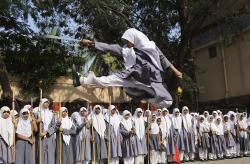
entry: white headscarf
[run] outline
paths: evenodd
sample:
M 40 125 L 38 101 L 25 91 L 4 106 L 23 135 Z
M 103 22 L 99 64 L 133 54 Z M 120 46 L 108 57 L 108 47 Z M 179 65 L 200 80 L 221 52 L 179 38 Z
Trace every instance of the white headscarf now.
M 28 138 L 30 137 L 32 133 L 31 120 L 29 109 L 29 106 L 24 106 L 24 108 L 20 111 L 20 115 L 19 120 L 17 127 L 17 131 L 16 133 L 20 134 L 20 135 L 25 137 Z M 25 112 L 28 112 L 29 114 L 29 116 L 27 120 L 26 121 L 23 117 L 23 113 Z
M 126 30 L 123 35 L 122 38 L 123 40 L 127 40 L 132 43 L 134 44 L 134 48 L 136 48 L 141 51 L 145 53 L 149 56 L 152 61 L 152 62 L 154 65 L 155 66 L 162 71 L 163 70 L 161 64 L 159 56 L 160 56 L 158 51 L 157 51 L 155 43 L 152 41 L 150 41 L 146 35 L 139 31 L 134 28 L 129 28 L 131 29 Z M 125 67 L 128 68 L 132 66 L 136 63 L 136 57 L 135 52 L 133 48 L 129 48 L 126 46 L 124 46 L 122 52 L 125 63 Z
M 116 137 L 117 136 L 119 127 L 120 125 L 120 117 L 116 114 L 118 113 L 112 114 L 111 112 L 110 123 L 114 129 L 115 133 Z M 108 123 L 109 121 L 109 112 L 108 110 L 106 117 L 105 115 L 105 119 Z M 111 111 L 115 109 L 116 111 L 116 107 L 113 105 L 110 106 Z
M 168 137 L 170 133 L 170 129 L 172 124 L 172 122 L 169 117 L 169 115 L 168 117 L 169 112 L 167 108 L 163 108 L 162 111 L 162 112 L 167 111 L 168 114 L 165 116 L 162 114 L 162 120 L 161 118 L 162 122 L 161 125 L 166 131 L 166 136 Z
M 142 114 L 139 118 L 137 114 L 140 110 L 143 114 L 143 112 L 141 108 L 137 108 L 133 116 L 135 129 L 135 132 L 139 140 L 143 140 L 142 139 L 145 134 L 145 122 L 142 116 Z
M 97 115 L 95 112 L 96 108 L 99 108 L 100 110 L 102 109 L 100 105 L 95 105 L 93 109 L 93 113 L 92 117 L 93 121 L 93 125 L 95 129 L 102 139 L 103 138 L 104 138 L 105 131 L 106 129 L 106 125 L 104 120 L 104 116 L 102 115 L 102 111 L 99 111 L 101 112 Z
M 121 124 L 123 124 L 124 128 L 129 132 L 131 131 L 132 127 L 132 121 L 131 114 L 128 110 L 124 110 L 126 111 L 123 111 L 122 117 Z M 130 114 L 129 120 L 128 118 L 126 121 L 125 117 L 127 114 Z
M 209 116 L 209 121 L 211 117 L 213 117 L 213 121 L 211 122 L 209 122 L 209 128 L 213 130 L 213 132 L 217 132 L 218 130 L 214 122 L 215 122 L 214 116 L 212 115 Z
M 177 108 L 176 107 L 173 111 L 172 118 L 172 122 L 175 129 L 178 130 L 179 133 L 182 128 L 182 119 L 180 115 L 180 112 L 178 116 L 175 116 L 175 113 L 180 110 Z
M 79 127 L 82 123 L 83 125 L 84 120 L 85 122 L 85 118 L 86 117 L 82 116 L 81 112 L 84 111 L 88 112 L 86 108 L 85 107 L 81 107 L 78 114 L 77 120 L 77 124 Z M 85 125 L 80 131 L 79 133 L 80 139 L 81 140 L 83 140 L 85 131 Z
M 28 110 L 33 106 L 29 105 L 26 105 L 22 108 L 28 109 Z M 29 111 L 29 120 L 32 121 L 32 119 Z M 21 115 L 21 112 L 20 113 Z
M 144 113 L 144 121 L 147 122 L 147 118 L 146 113 L 149 113 L 149 119 L 151 115 L 151 111 L 147 109 Z
M 48 129 L 49 124 L 50 124 L 53 117 L 53 113 L 48 109 L 50 108 L 46 108 L 46 110 L 43 105 L 44 105 L 45 102 L 49 102 L 48 99 L 44 98 L 42 100 L 42 108 L 41 113 L 42 117 L 42 121 L 44 124 L 44 131 L 47 131 Z M 39 116 L 40 118 L 40 108 L 38 114 Z
M 18 113 L 15 109 L 14 112 L 14 116 L 18 115 Z M 13 110 L 10 111 L 10 116 L 13 117 Z
M 243 120 L 239 119 L 239 122 L 240 127 L 246 129 L 248 128 L 248 125 L 245 118 L 244 117 L 244 113 L 241 113 L 239 116 L 239 118 L 242 116 L 243 116 Z M 245 138 L 247 138 L 247 131 L 240 131 L 240 135 Z
M 71 129 L 72 125 L 73 125 L 71 119 L 70 120 L 67 113 L 67 116 L 63 117 L 62 116 L 61 127 L 64 129 Z M 69 145 L 71 137 L 71 135 L 66 135 L 62 133 L 63 139 L 66 145 Z M 66 107 L 61 107 L 61 114 L 65 111 L 67 111 L 68 114 L 68 111 Z
M 6 142 L 9 147 L 11 147 L 13 144 L 13 125 L 12 120 L 10 114 L 8 118 L 4 118 L 3 113 L 5 111 L 10 111 L 10 108 L 6 106 L 3 106 L 1 109 L 0 126 L 0 134 L 5 142 Z
M 157 123 L 157 117 L 155 121 L 152 121 L 153 116 L 157 116 L 154 114 L 152 114 L 151 117 L 150 125 L 151 127 L 151 134 L 158 134 L 159 132 L 159 127 Z
M 161 114 L 161 115 L 158 115 L 158 112 L 163 112 L 162 111 L 161 109 L 157 109 L 157 112 L 156 117 L 161 117 L 162 115 L 162 113 Z
M 204 121 L 209 122 L 209 117 L 209 112 L 208 111 L 204 111 L 203 113 L 204 117 Z M 205 113 L 207 113 L 208 115 L 207 117 L 205 117 Z
M 106 116 L 108 111 L 108 109 L 104 108 L 102 111 L 103 116 Z
M 205 122 L 205 116 L 201 115 L 200 114 L 200 119 L 203 118 L 204 120 L 204 121 L 199 123 L 199 132 L 202 136 L 202 132 L 204 131 L 208 131 L 209 129 L 209 124 L 206 120 Z
M 224 119 L 225 119 L 227 116 L 228 120 L 227 122 L 224 121 L 224 132 L 230 130 L 231 130 L 230 120 L 228 115 L 224 115 Z
M 215 124 L 217 128 L 218 131 L 215 133 L 218 135 L 224 135 L 224 127 L 223 123 L 221 119 L 222 118 L 218 116 L 217 118 L 216 116 L 216 120 Z M 221 120 L 220 124 L 217 123 L 218 118 L 219 119 Z
M 188 107 L 186 106 L 185 105 L 182 109 L 182 113 L 183 123 L 184 127 L 187 132 L 191 132 L 193 130 L 192 127 L 192 117 L 189 113 L 189 111 Z M 188 112 L 187 114 L 184 114 L 184 110 L 187 110 Z

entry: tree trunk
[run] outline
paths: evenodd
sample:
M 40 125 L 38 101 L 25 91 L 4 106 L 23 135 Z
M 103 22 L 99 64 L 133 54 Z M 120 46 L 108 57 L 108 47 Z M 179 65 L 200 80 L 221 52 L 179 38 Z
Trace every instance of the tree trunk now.
M 185 57 L 188 51 L 188 45 L 190 37 L 190 33 L 188 25 L 188 20 L 185 7 L 183 0 L 176 0 L 176 10 L 178 11 L 179 15 L 179 22 L 181 30 L 181 38 L 178 50 L 177 61 L 177 62 L 176 66 L 179 71 L 183 72 L 183 69 L 185 61 Z M 171 87 L 173 90 L 174 95 L 172 95 L 174 100 L 174 107 L 179 107 L 179 99 L 177 91 L 179 85 L 180 86 L 182 85 L 177 77 L 172 77 L 172 85 Z
M 5 64 L 4 63 L 4 62 L 0 56 L 0 83 L 2 87 L 3 92 L 1 96 L 3 100 L 4 99 L 5 100 L 5 104 L 3 105 L 11 106 L 12 98 L 12 93 L 9 80 L 8 75 Z

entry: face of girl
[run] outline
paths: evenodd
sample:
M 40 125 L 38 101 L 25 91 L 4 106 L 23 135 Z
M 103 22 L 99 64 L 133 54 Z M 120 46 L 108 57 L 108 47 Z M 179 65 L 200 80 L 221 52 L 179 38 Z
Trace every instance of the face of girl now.
M 215 119 L 217 116 L 217 114 L 215 113 L 213 115 Z
M 200 121 L 201 123 L 204 122 L 204 118 L 200 118 Z
M 157 123 L 159 127 L 161 124 L 161 119 L 157 119 Z
M 143 114 L 142 113 L 140 110 L 137 114 L 138 118 L 139 117 Z
M 167 111 L 163 111 L 163 115 L 165 116 L 169 113 Z
M 27 112 L 23 112 L 23 114 L 22 114 L 24 119 L 27 120 L 29 117 L 29 113 Z
M 176 111 L 175 114 L 176 118 L 179 114 L 179 111 Z
M 116 113 L 116 109 L 114 108 L 115 109 L 111 110 L 111 114 L 114 115 Z
M 210 121 L 210 123 L 213 122 L 213 117 L 210 117 L 209 123 Z
M 149 117 L 150 115 L 150 113 L 148 112 L 146 112 L 146 117 Z
M 240 120 L 243 120 L 244 116 L 242 114 L 240 117 Z
M 208 113 L 204 113 L 206 114 L 203 116 L 208 117 Z
M 188 115 L 188 110 L 186 108 L 184 111 L 185 116 L 187 113 Z
M 156 115 L 152 116 L 152 121 L 153 123 L 156 119 L 156 116 L 154 116 Z
M 125 44 L 126 44 L 128 48 L 134 47 L 134 44 L 127 40 L 125 40 Z
M 161 111 L 158 111 L 158 115 L 161 115 Z
M 49 107 L 49 102 L 47 100 L 43 105 L 43 106 L 45 109 Z
M 235 118 L 233 114 L 231 117 L 232 122 L 233 121 L 234 121 Z
M 228 117 L 224 117 L 224 121 L 227 122 L 228 122 Z
M 4 111 L 3 114 L 3 116 L 5 119 L 9 117 L 10 113 L 10 111 Z
M 62 116 L 64 119 L 67 115 L 67 110 L 64 110 L 62 113 Z
M 198 119 L 198 115 L 195 115 L 195 118 Z
M 128 115 L 125 115 L 125 119 L 128 120 L 130 118 L 130 114 L 126 114 Z
M 220 124 L 221 123 L 221 119 L 217 119 L 217 124 Z
M 82 112 L 81 110 L 81 115 L 84 116 L 88 115 L 87 114 L 87 113 L 84 109 Z
M 98 115 L 100 112 L 100 108 L 98 106 L 95 110 L 95 113 Z

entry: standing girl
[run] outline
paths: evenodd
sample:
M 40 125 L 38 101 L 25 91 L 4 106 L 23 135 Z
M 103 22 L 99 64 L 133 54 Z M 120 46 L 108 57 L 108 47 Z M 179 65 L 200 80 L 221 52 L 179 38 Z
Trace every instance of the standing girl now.
M 32 145 L 34 144 L 34 140 L 32 140 L 32 123 L 33 125 L 34 131 L 37 132 L 37 126 L 34 115 L 30 115 L 29 107 L 31 106 L 26 105 L 20 112 L 19 122 L 18 123 L 17 128 L 17 132 L 16 130 L 18 141 L 17 139 L 16 146 L 16 159 L 18 159 L 14 162 L 17 164 L 34 164 L 33 154 L 32 153 Z

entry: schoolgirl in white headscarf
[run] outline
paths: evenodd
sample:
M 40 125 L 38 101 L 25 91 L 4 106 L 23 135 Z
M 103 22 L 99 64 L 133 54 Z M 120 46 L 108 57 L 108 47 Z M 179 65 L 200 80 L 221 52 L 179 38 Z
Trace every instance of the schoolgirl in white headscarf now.
M 218 148 L 217 155 L 219 159 L 223 159 L 223 155 L 226 150 L 226 146 L 224 134 L 224 126 L 220 116 L 219 115 L 216 119 L 216 120 L 215 124 L 217 129 L 216 133 L 218 142 Z
M 247 135 L 248 129 L 248 125 L 245 118 L 244 117 L 244 113 L 243 113 L 239 115 L 239 119 L 240 131 L 240 150 L 241 156 L 247 156 L 248 146 L 248 133 Z
M 200 114 L 199 127 L 198 131 L 199 133 L 199 139 L 198 137 L 199 143 L 199 156 L 202 161 L 206 161 L 207 160 L 208 148 L 210 148 L 209 140 L 209 136 L 208 134 L 210 131 L 209 124 L 206 120 L 205 122 L 205 116 L 201 115 Z
M 203 115 L 205 119 L 204 121 L 208 122 L 209 124 L 209 112 L 208 111 L 204 111 L 203 114 Z
M 113 105 L 112 105 L 107 109 L 110 109 L 110 111 L 108 111 L 106 117 L 105 115 L 106 127 L 105 137 L 108 138 L 109 138 L 110 146 L 110 164 L 118 164 L 119 162 L 119 157 L 122 157 L 122 153 L 121 146 L 122 136 L 121 136 L 119 128 L 120 128 L 120 122 L 121 120 L 119 116 L 119 113 L 117 113 L 117 110 L 115 106 Z M 110 139 L 109 136 L 109 122 L 110 124 Z M 110 119 L 109 117 L 110 114 Z
M 14 162 L 13 140 L 13 126 L 12 119 L 10 115 L 10 108 L 6 106 L 3 106 L 1 109 L 0 126 L 0 152 L 2 152 L 2 155 L 0 159 L 0 163 L 12 163 Z M 17 124 L 15 120 L 15 125 Z
M 125 164 L 130 164 L 134 163 L 134 155 L 137 155 L 137 152 L 134 151 L 136 150 L 135 148 L 134 131 L 131 113 L 127 110 L 124 110 L 122 114 L 122 118 L 120 126 L 120 132 L 123 138 L 122 147 L 122 155 L 124 163 Z
M 151 111 L 147 109 L 144 113 L 144 120 L 146 123 L 149 116 L 149 119 L 151 115 Z M 148 118 L 147 116 L 148 114 Z
M 108 155 L 107 149 L 107 145 L 105 141 L 105 137 L 106 125 L 103 114 L 102 113 L 102 107 L 99 105 L 95 105 L 93 109 L 92 118 L 93 122 L 94 134 L 94 139 L 95 153 L 95 157 L 96 163 L 103 162 L 104 159 L 107 159 Z M 92 138 L 91 142 L 93 142 L 93 135 Z M 91 129 L 91 133 L 92 135 L 92 131 Z M 93 161 L 93 156 L 92 159 Z
M 139 155 L 135 157 L 135 163 L 144 163 L 144 155 L 148 154 L 147 153 L 146 138 L 145 126 L 145 122 L 143 118 L 143 112 L 141 108 L 137 108 L 133 116 L 133 120 L 135 129 L 135 137 L 134 135 L 137 144 L 136 147 L 138 154 Z
M 186 139 L 184 141 L 185 145 L 184 158 L 186 161 L 194 161 L 195 145 L 195 131 L 196 129 L 193 124 L 193 119 L 191 115 L 189 114 L 189 110 L 187 106 L 185 106 L 182 108 L 182 112 L 183 124 L 185 130 L 184 132 L 184 136 L 186 136 Z
M 61 158 L 62 164 L 74 163 L 74 155 L 73 150 L 72 139 L 71 135 L 74 135 L 75 127 L 71 120 L 68 116 L 68 111 L 66 107 L 61 107 L 61 122 L 59 117 L 58 122 L 60 122 L 60 126 L 59 131 L 61 132 L 61 136 L 59 135 L 57 135 L 57 142 L 56 157 L 56 161 L 59 161 L 60 156 L 59 151 L 60 151 L 59 142 L 59 137 L 61 137 Z
M 232 129 L 230 128 L 232 128 L 229 121 L 229 117 L 228 115 L 224 115 L 224 133 L 226 145 L 226 150 L 225 154 L 227 158 L 232 158 L 233 156 L 233 147 L 234 147 L 236 143 L 235 143 L 232 133 Z
M 210 144 L 210 148 L 208 149 L 209 155 L 209 159 L 212 160 L 216 160 L 217 158 L 216 154 L 217 150 L 217 139 L 216 132 L 218 131 L 216 125 L 214 124 L 214 120 L 215 120 L 213 115 L 210 115 L 209 118 L 209 125 L 210 131 L 209 136 Z
M 182 117 L 180 115 L 179 109 L 177 108 L 176 107 L 173 111 L 172 117 L 172 121 L 173 127 L 175 130 L 175 136 L 176 144 L 179 154 L 181 162 L 183 159 L 185 147 L 184 142 L 184 136 L 183 121 Z
M 162 110 L 161 109 L 157 109 L 157 112 L 156 117 L 161 117 L 162 115 Z
M 34 143 L 34 139 L 33 141 L 31 137 L 32 135 L 32 130 L 37 131 L 37 127 L 34 115 L 31 118 L 29 108 L 31 107 L 30 105 L 26 105 L 20 112 L 19 123 L 18 121 L 17 129 L 16 134 L 17 132 L 17 136 L 19 139 L 16 143 L 16 159 L 19 159 L 14 163 L 19 164 L 24 164 L 22 163 L 29 164 L 33 164 L 34 162 L 33 156 L 32 153 L 32 149 L 31 145 L 35 144 Z M 34 129 L 32 129 L 32 124 L 34 125 Z M 33 123 L 32 121 L 33 119 Z

